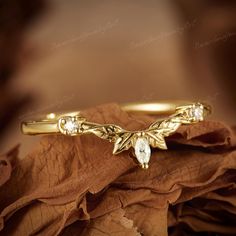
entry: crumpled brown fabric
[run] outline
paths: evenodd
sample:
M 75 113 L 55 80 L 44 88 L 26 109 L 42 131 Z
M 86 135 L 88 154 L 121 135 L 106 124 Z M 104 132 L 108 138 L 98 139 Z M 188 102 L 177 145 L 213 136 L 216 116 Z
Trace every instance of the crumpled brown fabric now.
M 22 160 L 18 160 L 12 169 L 10 179 L 1 181 L 0 194 L 0 235 L 94 235 L 99 236 L 110 235 L 114 236 L 127 235 L 157 235 L 161 236 L 170 235 L 197 235 L 206 231 L 210 235 L 236 235 L 236 137 L 234 129 L 221 122 L 209 120 L 197 124 L 181 126 L 176 133 L 167 138 L 168 151 L 153 149 L 149 170 L 144 170 L 138 167 L 133 157 L 132 150 L 126 151 L 116 156 L 112 155 L 113 144 L 92 135 L 88 135 L 72 137 L 60 135 L 52 135 L 44 136 L 38 146 Z M 90 121 L 102 123 L 114 123 L 130 130 L 144 129 L 154 121 L 155 117 L 140 115 L 128 114 L 114 103 L 103 105 L 83 111 L 83 115 Z

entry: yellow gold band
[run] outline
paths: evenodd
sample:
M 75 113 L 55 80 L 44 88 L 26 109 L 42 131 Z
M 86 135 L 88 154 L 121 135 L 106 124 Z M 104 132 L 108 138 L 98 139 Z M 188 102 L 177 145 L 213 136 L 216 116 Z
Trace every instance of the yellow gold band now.
M 23 133 L 32 135 L 41 134 L 46 134 L 59 133 L 72 136 L 86 134 L 93 134 L 114 143 L 113 154 L 117 154 L 132 147 L 134 148 L 136 157 L 138 161 L 143 168 L 148 168 L 148 164 L 151 152 L 150 146 L 154 148 L 167 149 L 166 143 L 164 138 L 175 132 L 181 124 L 190 124 L 202 121 L 205 117 L 207 115 L 211 113 L 211 107 L 204 103 L 197 102 L 195 103 L 178 101 L 176 102 L 131 103 L 123 104 L 120 106 L 125 112 L 143 113 L 153 115 L 165 115 L 170 114 L 170 116 L 162 120 L 158 119 L 151 125 L 147 129 L 139 131 L 128 131 L 116 125 L 110 124 L 98 124 L 87 121 L 86 118 L 81 116 L 80 112 L 75 112 L 60 114 L 57 115 L 53 113 L 47 115 L 45 119 L 39 120 L 22 122 L 21 128 Z

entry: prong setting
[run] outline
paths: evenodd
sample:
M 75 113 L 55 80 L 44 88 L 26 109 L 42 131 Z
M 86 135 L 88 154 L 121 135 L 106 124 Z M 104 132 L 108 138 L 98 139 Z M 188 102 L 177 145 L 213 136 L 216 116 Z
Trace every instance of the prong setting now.
M 68 117 L 64 117 L 59 119 L 58 123 L 58 127 L 61 133 L 67 135 L 74 136 L 72 135 L 77 135 L 79 132 L 79 123 L 77 117 L 73 117 L 69 116 Z
M 197 104 L 194 104 L 190 110 L 189 114 L 193 121 L 196 122 L 203 121 L 204 119 L 204 108 L 202 104 L 198 103 L 195 103 Z

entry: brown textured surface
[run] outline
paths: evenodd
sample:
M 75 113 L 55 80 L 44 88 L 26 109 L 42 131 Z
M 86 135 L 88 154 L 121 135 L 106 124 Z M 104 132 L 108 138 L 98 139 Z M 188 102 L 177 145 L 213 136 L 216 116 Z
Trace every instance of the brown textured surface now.
M 78 137 L 70 137 L 55 135 L 43 137 L 37 148 L 22 160 L 18 161 L 11 159 L 14 167 L 10 176 L 7 171 L 12 170 L 6 168 L 1 171 L 0 180 L 0 235 L 102 235 L 167 235 L 167 230 L 169 226 L 169 235 L 190 235 L 195 231 L 209 232 L 223 234 L 236 234 L 236 227 L 234 223 L 236 219 L 236 153 L 235 149 L 236 143 L 234 130 L 223 123 L 215 121 L 207 121 L 189 126 L 183 126 L 171 137 L 167 140 L 169 151 L 153 150 L 150 167 L 147 171 L 138 168 L 132 156 L 131 150 L 116 156 L 111 155 L 113 146 L 114 145 L 91 135 Z M 154 121 L 154 117 L 144 116 L 136 116 L 125 113 L 115 104 L 107 104 L 82 112 L 89 120 L 104 123 L 115 123 L 129 130 L 142 129 Z M 18 152 L 16 147 L 8 156 L 12 156 Z

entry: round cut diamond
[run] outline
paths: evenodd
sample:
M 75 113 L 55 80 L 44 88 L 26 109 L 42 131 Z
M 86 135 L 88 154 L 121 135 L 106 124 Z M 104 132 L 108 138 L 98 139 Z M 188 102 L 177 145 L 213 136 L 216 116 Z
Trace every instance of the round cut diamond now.
M 63 119 L 62 117 L 61 124 L 63 130 L 63 134 L 65 131 L 65 134 L 71 134 L 69 135 L 76 134 L 77 132 L 79 127 L 78 122 L 74 117 L 64 117 Z
M 140 138 L 137 138 L 134 148 L 135 150 L 135 154 L 137 159 L 142 166 L 146 164 L 148 164 L 149 160 L 150 160 L 151 150 L 150 146 L 147 139 L 143 137 L 138 137 Z
M 198 106 L 193 107 L 191 111 L 191 116 L 197 121 L 203 120 L 203 112 L 204 114 L 203 107 L 200 105 L 196 105 Z
M 73 133 L 71 132 L 75 131 L 76 128 L 77 130 L 77 126 L 78 127 L 76 123 L 71 120 L 70 120 L 68 121 L 67 121 L 64 127 L 68 132 Z

